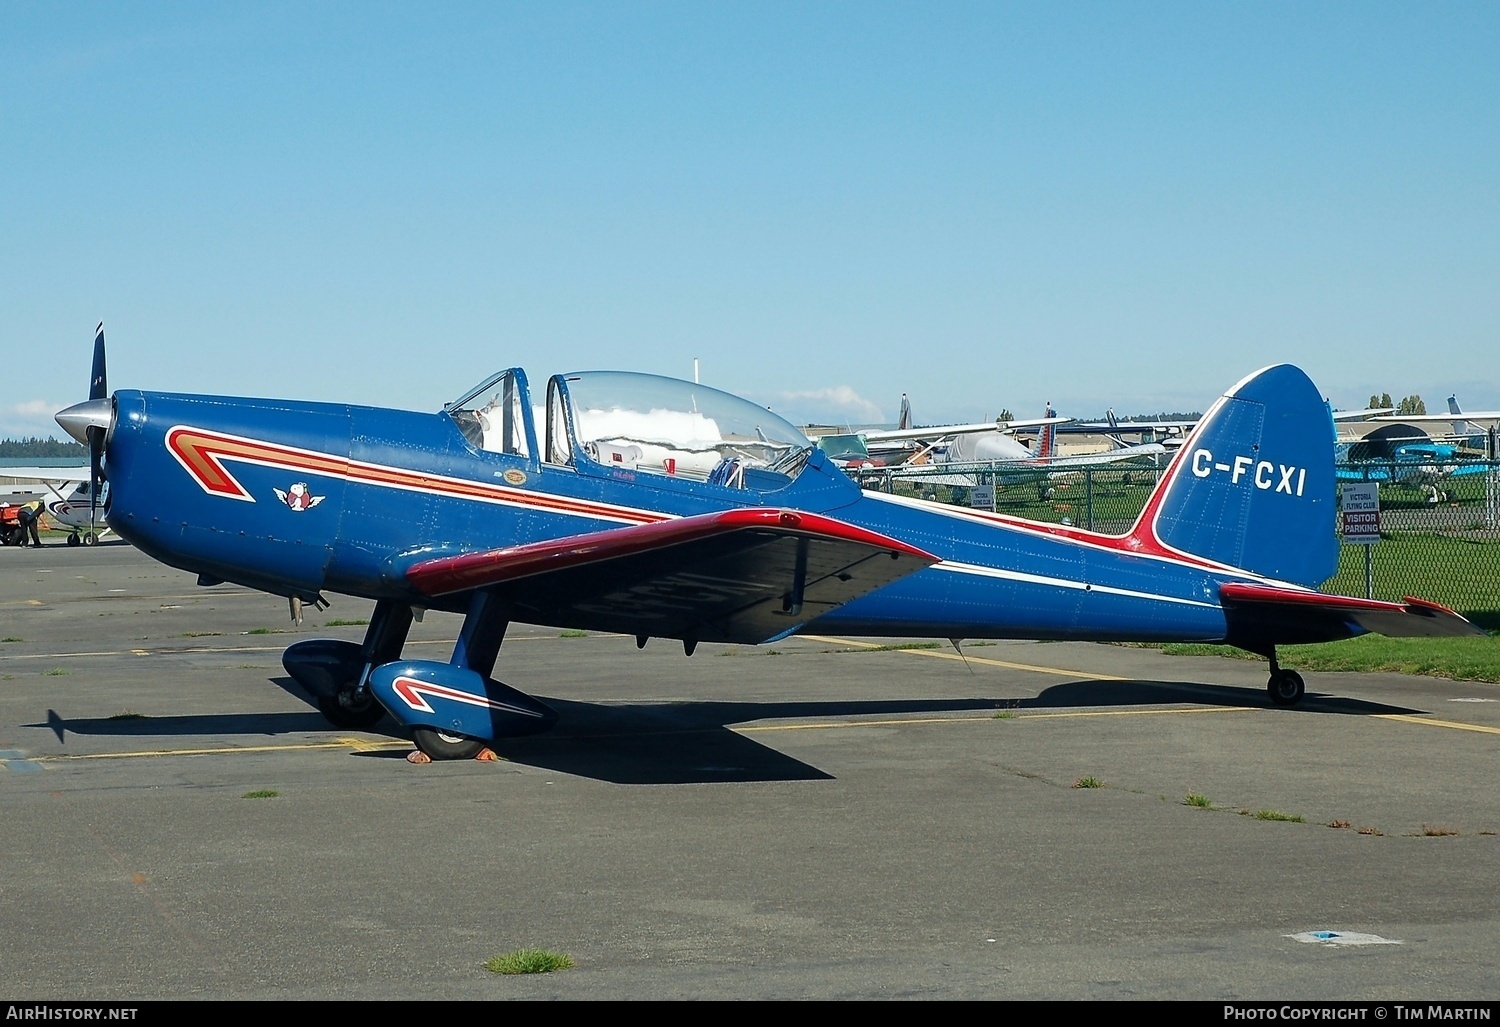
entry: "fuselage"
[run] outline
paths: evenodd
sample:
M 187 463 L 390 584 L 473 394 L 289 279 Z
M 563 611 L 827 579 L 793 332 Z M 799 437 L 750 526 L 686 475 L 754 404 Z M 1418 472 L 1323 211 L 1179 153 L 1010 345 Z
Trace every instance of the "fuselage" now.
M 596 463 L 580 453 L 567 466 L 540 460 L 533 425 L 526 456 L 478 449 L 449 415 L 357 406 L 126 391 L 116 393 L 116 417 L 107 448 L 108 523 L 117 533 L 161 561 L 200 575 L 203 582 L 232 581 L 274 593 L 310 599 L 327 592 L 442 607 L 413 590 L 404 573 L 413 562 L 442 555 L 493 549 L 738 507 L 778 507 L 820 513 L 903 541 L 940 557 L 942 562 L 837 608 L 804 629 L 891 636 L 1221 640 L 1227 629 L 1217 590 L 1220 582 L 1265 580 L 1253 574 L 1141 542 L 1141 535 L 1117 537 L 863 491 L 816 451 L 792 478 L 751 469 L 739 488 Z

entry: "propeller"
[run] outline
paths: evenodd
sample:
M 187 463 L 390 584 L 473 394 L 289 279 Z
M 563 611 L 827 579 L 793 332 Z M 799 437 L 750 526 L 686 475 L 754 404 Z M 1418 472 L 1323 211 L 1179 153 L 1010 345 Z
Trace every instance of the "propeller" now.
M 102 321 L 96 329 L 92 370 L 88 401 L 67 408 L 59 412 L 55 418 L 61 427 L 71 436 L 89 447 L 90 463 L 90 534 L 97 538 L 97 515 L 99 495 L 104 481 L 103 459 L 106 437 L 113 420 L 112 402 L 109 398 L 107 382 L 104 331 Z
M 103 459 L 106 428 L 93 424 L 86 429 L 90 456 L 91 486 L 90 530 L 97 537 L 97 513 L 99 497 L 103 481 Z M 106 355 L 103 322 L 96 327 L 89 397 L 91 401 L 108 398 L 106 366 Z

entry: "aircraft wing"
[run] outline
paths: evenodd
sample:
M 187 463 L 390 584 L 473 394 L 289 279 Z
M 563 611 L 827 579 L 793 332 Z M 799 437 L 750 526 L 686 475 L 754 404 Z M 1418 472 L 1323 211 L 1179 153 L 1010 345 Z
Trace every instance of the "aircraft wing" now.
M 936 426 L 906 429 L 862 431 L 858 433 L 869 443 L 875 443 L 912 440 L 916 441 L 941 439 L 963 434 L 972 434 L 997 431 L 1009 431 L 1015 429 L 1069 423 L 1074 419 L 1065 417 L 1051 417 L 1026 420 L 1015 420 L 1004 422 L 990 422 Z
M 1060 468 L 1093 466 L 1144 457 L 1164 454 L 1168 451 L 1164 445 L 1155 442 L 1124 447 L 1106 452 L 1065 457 L 1038 458 L 1036 465 L 1051 470 Z
M 1369 419 L 1376 422 L 1411 423 L 1439 423 L 1468 422 L 1484 425 L 1500 423 L 1500 411 L 1464 411 L 1459 413 L 1454 413 L 1411 415 L 1396 415 L 1376 417 Z
M 90 480 L 90 469 L 86 466 L 80 467 L 0 467 L 0 479 L 48 484 L 61 484 L 85 482 Z
M 424 594 L 436 597 L 485 587 L 513 606 L 512 619 L 636 635 L 703 641 L 758 643 L 780 637 L 842 604 L 937 562 L 939 558 L 899 541 L 816 514 L 751 507 L 602 531 L 530 544 L 418 561 L 405 572 L 409 583 Z
M 1332 419 L 1337 423 L 1382 419 L 1382 415 L 1393 414 L 1396 408 L 1373 408 L 1362 410 L 1336 411 L 1331 412 Z
M 1348 624 L 1367 631 L 1394 637 L 1483 635 L 1483 631 L 1454 611 L 1435 603 L 1409 597 L 1398 603 L 1242 583 L 1225 583 L 1220 586 L 1220 596 L 1229 624 L 1229 642 L 1259 639 L 1281 645 L 1349 637 Z

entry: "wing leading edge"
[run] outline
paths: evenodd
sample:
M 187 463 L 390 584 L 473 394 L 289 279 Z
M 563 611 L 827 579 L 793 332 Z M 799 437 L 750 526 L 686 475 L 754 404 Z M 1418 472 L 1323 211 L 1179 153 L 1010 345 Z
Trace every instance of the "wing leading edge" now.
M 1220 595 L 1228 624 L 1227 642 L 1252 651 L 1264 652 L 1267 646 L 1331 641 L 1372 632 L 1394 637 L 1483 635 L 1482 631 L 1456 612 L 1436 603 L 1409 597 L 1398 603 L 1239 583 L 1221 584 Z
M 484 588 L 510 604 L 514 620 L 638 635 L 700 641 L 756 643 L 774 639 L 849 601 L 939 561 L 937 557 L 892 538 L 819 515 L 755 507 L 688 517 L 530 544 L 420 561 L 405 572 L 410 585 L 432 597 Z

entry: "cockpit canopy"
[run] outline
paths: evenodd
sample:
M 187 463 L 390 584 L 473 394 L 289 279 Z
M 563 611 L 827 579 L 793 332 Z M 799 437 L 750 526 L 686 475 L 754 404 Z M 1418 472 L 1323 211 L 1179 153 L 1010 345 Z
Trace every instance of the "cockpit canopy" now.
M 742 398 L 703 385 L 655 375 L 613 371 L 593 371 L 554 376 L 548 384 L 545 412 L 534 410 L 532 421 L 541 431 L 542 460 L 555 465 L 579 465 L 583 460 L 606 467 L 653 473 L 735 487 L 746 487 L 745 472 L 768 471 L 794 477 L 813 445 L 795 426 L 767 409 Z M 521 456 L 530 454 L 523 412 L 527 403 L 524 374 L 515 369 L 490 377 L 446 409 L 477 448 Z

